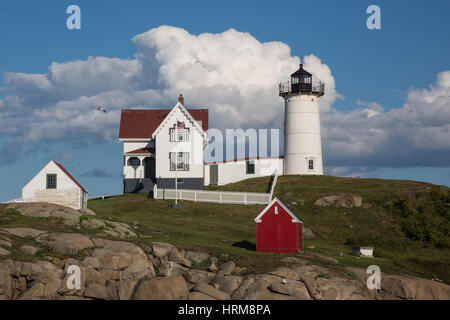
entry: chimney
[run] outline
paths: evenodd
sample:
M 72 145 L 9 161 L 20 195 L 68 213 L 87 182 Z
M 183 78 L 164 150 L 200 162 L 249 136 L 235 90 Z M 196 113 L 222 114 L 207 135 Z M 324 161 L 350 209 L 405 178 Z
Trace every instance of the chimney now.
M 182 94 L 180 94 L 178 100 L 184 107 L 184 98 Z

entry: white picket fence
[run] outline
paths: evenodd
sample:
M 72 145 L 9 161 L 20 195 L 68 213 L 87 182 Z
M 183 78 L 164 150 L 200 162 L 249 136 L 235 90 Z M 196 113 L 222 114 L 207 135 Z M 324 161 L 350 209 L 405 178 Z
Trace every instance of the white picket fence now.
M 175 189 L 159 189 L 155 184 L 153 195 L 155 199 L 174 199 L 198 202 L 206 202 L 226 204 L 262 205 L 267 204 L 271 202 L 273 193 L 277 180 L 278 174 L 274 172 L 270 193 L 239 192 L 219 191 L 192 190 L 188 189 L 178 189 L 176 192 Z

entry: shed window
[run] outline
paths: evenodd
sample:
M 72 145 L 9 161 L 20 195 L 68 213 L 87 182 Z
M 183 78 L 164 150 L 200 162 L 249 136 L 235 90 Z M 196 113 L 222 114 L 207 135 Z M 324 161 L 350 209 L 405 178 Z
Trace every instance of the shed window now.
M 248 160 L 250 161 L 246 161 L 246 174 L 255 174 L 255 164 L 253 160 Z
M 57 175 L 55 174 L 47 174 L 46 184 L 46 188 L 49 189 L 56 189 L 57 187 Z
M 314 160 L 309 160 L 308 163 L 308 170 L 314 170 Z

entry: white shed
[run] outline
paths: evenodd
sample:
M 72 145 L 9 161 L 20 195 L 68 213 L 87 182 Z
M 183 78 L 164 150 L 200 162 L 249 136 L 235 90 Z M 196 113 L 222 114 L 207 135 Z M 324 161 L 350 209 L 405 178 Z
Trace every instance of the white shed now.
M 22 190 L 22 202 L 46 202 L 66 206 L 77 210 L 87 208 L 87 200 L 88 192 L 62 165 L 54 161 L 50 161 L 34 178 L 30 180 L 26 186 Z

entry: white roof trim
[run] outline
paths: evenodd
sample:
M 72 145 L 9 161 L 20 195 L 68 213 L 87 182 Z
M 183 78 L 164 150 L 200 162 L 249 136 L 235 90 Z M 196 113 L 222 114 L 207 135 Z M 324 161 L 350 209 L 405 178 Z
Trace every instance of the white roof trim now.
M 206 139 L 206 133 L 199 124 L 188 111 L 180 102 L 176 102 L 178 103 L 176 104 L 165 118 L 155 130 L 151 135 L 152 139 L 154 139 L 161 129 L 165 126 L 172 116 L 174 112 L 174 111 L 177 107 L 180 108 L 181 112 L 187 117 L 189 121 L 191 121 L 196 129 L 199 130 L 204 139 L 205 137 Z
M 302 221 L 298 219 L 296 215 L 287 207 L 276 197 L 263 209 L 263 211 L 254 219 L 256 223 L 259 223 L 263 221 L 261 219 L 268 210 L 268 209 L 272 207 L 275 202 L 277 202 L 292 218 L 292 222 L 297 223 L 303 223 Z

